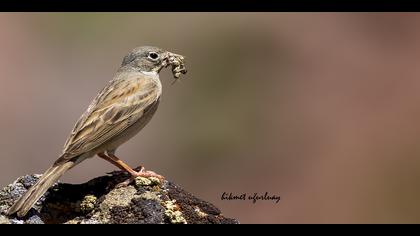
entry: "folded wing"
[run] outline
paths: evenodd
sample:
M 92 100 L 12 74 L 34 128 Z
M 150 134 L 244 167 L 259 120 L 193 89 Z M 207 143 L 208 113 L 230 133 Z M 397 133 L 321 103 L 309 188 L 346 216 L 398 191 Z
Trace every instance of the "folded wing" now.
M 94 149 L 120 133 L 129 127 L 142 116 L 145 110 L 157 101 L 160 95 L 160 90 L 158 85 L 155 80 L 145 75 L 141 75 L 138 77 L 123 79 L 113 80 L 100 92 L 83 115 L 79 119 L 72 131 L 65 144 L 62 156 L 55 163 L 60 163 L 79 155 Z

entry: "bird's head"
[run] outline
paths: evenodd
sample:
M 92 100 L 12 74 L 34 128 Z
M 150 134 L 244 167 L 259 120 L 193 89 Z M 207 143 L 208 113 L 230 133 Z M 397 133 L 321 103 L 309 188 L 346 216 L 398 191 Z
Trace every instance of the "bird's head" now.
M 157 47 L 149 46 L 142 46 L 134 49 L 125 56 L 122 63 L 121 68 L 127 68 L 132 69 L 137 71 L 148 72 L 154 72 L 158 73 L 161 69 L 170 65 L 172 66 L 172 71 L 176 79 L 180 77 L 180 73 L 185 74 L 187 71 L 184 64 L 184 56 L 167 51 Z

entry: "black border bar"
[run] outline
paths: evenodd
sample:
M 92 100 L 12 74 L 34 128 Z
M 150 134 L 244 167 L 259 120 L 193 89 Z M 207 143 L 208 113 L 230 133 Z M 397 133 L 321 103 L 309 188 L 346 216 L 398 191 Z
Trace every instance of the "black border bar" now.
M 184 12 L 278 12 L 332 12 L 343 11 L 347 12 L 398 11 L 420 11 L 420 1 L 412 0 L 356 0 L 351 1 L 349 0 L 146 0 L 47 0 L 0 0 L 0 11 L 23 12 L 29 11 L 42 12 L 147 12 L 165 12 L 169 11 Z

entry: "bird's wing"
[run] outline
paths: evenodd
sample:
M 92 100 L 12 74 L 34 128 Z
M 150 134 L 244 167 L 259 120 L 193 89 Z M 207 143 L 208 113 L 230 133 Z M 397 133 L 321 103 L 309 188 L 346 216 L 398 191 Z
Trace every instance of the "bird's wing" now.
M 157 83 L 153 79 L 149 78 L 145 75 L 132 78 L 112 80 L 97 96 L 92 102 L 84 114 L 80 117 L 67 140 L 64 146 L 63 154 L 57 162 L 68 160 L 74 157 L 89 151 L 99 146 L 108 140 L 126 129 L 141 117 L 146 109 L 157 101 L 160 95 L 160 90 Z

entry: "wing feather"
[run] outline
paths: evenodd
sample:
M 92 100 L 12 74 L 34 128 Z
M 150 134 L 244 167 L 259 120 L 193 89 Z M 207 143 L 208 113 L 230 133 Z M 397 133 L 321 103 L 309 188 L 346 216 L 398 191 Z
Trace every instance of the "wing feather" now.
M 159 86 L 154 79 L 145 75 L 138 75 L 140 76 L 123 79 L 112 80 L 97 96 L 92 102 L 84 114 L 79 118 L 65 144 L 61 160 L 67 160 L 73 157 L 89 151 L 99 146 L 108 140 L 126 129 L 143 115 L 145 109 L 157 101 L 161 92 Z

